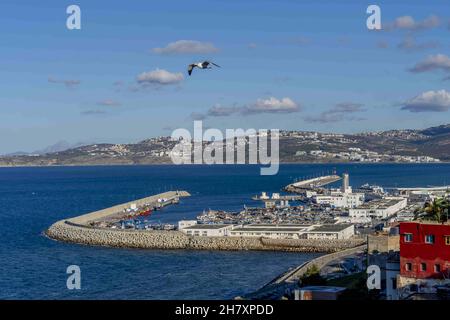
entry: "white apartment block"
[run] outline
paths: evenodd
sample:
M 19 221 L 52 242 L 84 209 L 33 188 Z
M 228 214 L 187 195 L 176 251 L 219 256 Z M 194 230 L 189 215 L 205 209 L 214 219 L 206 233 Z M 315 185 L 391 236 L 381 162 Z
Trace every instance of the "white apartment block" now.
M 313 200 L 318 204 L 327 205 L 337 208 L 354 208 L 360 206 L 364 203 L 364 193 L 351 193 L 333 192 L 329 195 L 319 195 L 313 196 Z
M 407 199 L 402 197 L 386 197 L 381 199 L 368 202 L 360 206 L 353 208 L 349 210 L 349 216 L 353 218 L 386 218 L 396 213 L 407 206 Z

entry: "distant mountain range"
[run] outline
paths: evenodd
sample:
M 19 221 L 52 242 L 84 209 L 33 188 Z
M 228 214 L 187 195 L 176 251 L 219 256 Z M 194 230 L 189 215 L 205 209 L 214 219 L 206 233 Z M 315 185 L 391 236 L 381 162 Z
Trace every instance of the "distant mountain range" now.
M 298 131 L 280 131 L 280 162 L 289 163 L 316 162 L 322 163 L 335 162 L 427 162 L 450 161 L 450 124 L 448 124 L 421 130 L 395 130 L 376 132 L 369 132 L 354 134 L 340 134 Z M 30 154 L 16 154 L 4 156 L 0 156 L 0 166 L 39 166 L 62 165 L 103 165 L 126 164 L 151 164 L 172 163 L 168 153 L 178 142 L 166 137 L 158 137 L 131 144 L 84 144 L 72 146 L 63 141 L 43 150 Z
M 5 155 L 8 156 L 17 156 L 36 155 L 43 155 L 48 153 L 52 153 L 59 152 L 74 148 L 91 144 L 92 143 L 82 142 L 72 144 L 66 141 L 62 140 L 54 144 L 43 149 L 37 150 L 32 152 L 28 152 L 20 151 L 8 154 Z

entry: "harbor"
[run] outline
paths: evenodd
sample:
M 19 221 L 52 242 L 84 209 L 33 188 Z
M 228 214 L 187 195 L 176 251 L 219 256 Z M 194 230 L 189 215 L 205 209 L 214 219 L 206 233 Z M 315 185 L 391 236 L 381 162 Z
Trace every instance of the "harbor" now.
M 243 209 L 238 211 L 216 210 L 205 210 L 194 219 L 188 220 L 181 219 L 176 223 L 157 223 L 151 219 L 152 214 L 169 206 L 182 204 L 181 199 L 191 195 L 186 191 L 169 191 L 65 220 L 59 221 L 50 227 L 47 233 L 50 237 L 61 240 L 88 244 L 148 248 L 246 250 L 275 250 L 317 252 L 332 252 L 362 244 L 366 241 L 366 235 L 377 230 L 381 230 L 398 221 L 413 220 L 416 211 L 420 209 L 428 199 L 436 193 L 448 192 L 445 188 L 398 189 L 387 191 L 381 186 L 365 184 L 352 190 L 349 174 L 345 173 L 341 176 L 333 175 L 298 181 L 283 188 L 291 191 L 283 194 L 278 192 L 270 194 L 264 191 L 259 195 L 252 196 L 249 200 L 260 205 L 253 206 L 243 205 Z M 340 187 L 324 187 L 342 179 Z
M 339 179 L 335 177 L 314 178 L 316 182 L 300 183 L 301 188 L 288 192 L 286 187 L 281 187 L 281 192 L 271 192 L 261 191 L 259 195 L 247 196 L 252 205 L 244 204 L 242 210 L 205 210 L 193 219 L 182 219 L 174 223 L 156 223 L 151 218 L 154 212 L 173 206 L 183 207 L 184 199 L 192 195 L 186 191 L 171 191 L 150 196 L 54 223 L 46 232 L 47 236 L 56 240 L 92 246 L 144 249 L 230 251 L 277 251 L 320 255 L 289 269 L 256 290 L 233 298 L 249 300 L 257 299 L 282 300 L 337 299 L 346 292 L 351 295 L 353 284 L 364 279 L 369 260 L 396 259 L 385 253 L 392 249 L 398 250 L 399 225 L 406 222 L 413 224 L 419 214 L 427 214 L 422 209 L 434 201 L 447 198 L 450 190 L 449 186 L 440 186 L 404 188 L 391 188 L 365 183 L 353 189 L 349 173 L 343 173 Z M 392 298 L 394 294 L 386 289 L 381 295 Z M 400 286 L 408 286 L 408 277 Z
M 307 252 L 334 252 L 359 245 L 365 241 L 360 238 L 352 238 L 354 228 L 346 225 L 345 237 L 333 236 L 341 234 L 341 229 L 332 230 L 326 229 L 321 234 L 334 234 L 328 239 L 317 235 L 321 229 L 323 224 L 299 225 L 295 228 L 265 224 L 249 224 L 245 228 L 244 232 L 250 232 L 256 227 L 258 232 L 252 235 L 244 233 L 237 228 L 232 234 L 224 231 L 236 228 L 233 224 L 224 225 L 215 223 L 203 223 L 179 221 L 178 226 L 167 224 L 145 224 L 145 217 L 153 210 L 158 210 L 166 206 L 180 203 L 181 198 L 191 196 L 187 191 L 170 191 L 96 211 L 76 217 L 62 220 L 55 223 L 46 231 L 46 235 L 53 239 L 68 242 L 90 245 L 97 245 L 115 247 L 158 249 L 230 250 L 249 250 Z M 306 234 L 311 236 L 300 236 L 300 232 Z M 197 225 L 202 232 L 196 232 Z M 284 238 L 278 235 L 285 234 Z M 192 233 L 187 232 L 191 228 Z M 272 236 L 267 234 L 272 232 Z
M 175 296 L 193 299 L 232 299 L 237 296 L 246 297 L 276 277 L 328 252 L 345 250 L 344 244 L 351 245 L 350 241 L 342 241 L 342 248 L 329 240 L 295 240 L 224 237 L 188 236 L 177 231 L 151 230 L 127 228 L 73 227 L 63 222 L 68 219 L 122 203 L 134 203 L 136 199 L 163 193 L 167 190 L 187 190 L 192 196 L 179 198 L 179 204 L 168 205 L 148 216 L 137 216 L 137 220 L 146 220 L 150 223 L 172 224 L 178 227 L 179 220 L 195 220 L 207 209 L 230 212 L 242 212 L 244 203 L 249 208 L 264 208 L 264 203 L 251 198 L 265 191 L 270 198 L 274 193 L 287 194 L 281 189 L 300 176 L 313 176 L 315 172 L 331 171 L 335 165 L 283 165 L 278 177 L 261 180 L 250 167 L 217 166 L 189 168 L 189 174 L 185 174 L 186 167 L 173 167 L 165 173 L 160 166 L 58 168 L 4 169 L 4 175 L 11 175 L 10 183 L 2 188 L 3 195 L 12 192 L 11 201 L 5 202 L 6 208 L 16 208 L 13 216 L 9 210 L 3 210 L 3 220 L 12 222 L 3 226 L 2 258 L 12 282 L 4 282 L 3 297 L 14 297 L 18 294 L 50 299 L 76 297 L 84 299 L 107 298 L 102 292 L 115 292 L 114 296 L 123 299 L 166 299 Z M 372 187 L 377 185 L 388 191 L 398 188 L 416 188 L 402 191 L 405 195 L 409 194 L 408 206 L 397 213 L 398 218 L 413 219 L 414 215 L 408 217 L 413 200 L 424 196 L 417 194 L 438 191 L 425 189 L 445 185 L 450 181 L 448 164 L 433 165 L 344 165 L 336 167 L 339 173 L 348 172 L 356 193 L 367 183 Z M 52 275 L 62 273 L 71 264 L 80 265 L 85 272 L 87 287 L 78 293 L 67 292 L 60 278 Z M 37 290 L 33 292 L 26 288 L 15 291 L 25 277 L 27 283 L 35 283 Z M 39 236 L 57 221 L 63 221 L 51 229 L 51 237 Z M 280 243 L 298 245 L 293 252 L 280 247 Z M 21 250 L 8 251 L 12 242 L 21 244 Z M 191 286 L 194 281 L 195 285 L 190 292 L 180 292 L 180 287 Z M 117 291 L 130 289 L 130 279 L 133 279 L 133 291 L 122 294 Z M 355 228 L 355 231 L 375 232 L 370 228 Z M 44 288 L 40 284 L 43 279 L 49 280 L 49 286 Z M 211 288 L 210 283 L 220 281 L 215 288 Z M 340 187 L 338 181 L 332 188 Z M 291 207 L 297 204 L 289 200 Z M 54 289 L 62 285 L 63 290 Z M 343 209 L 334 208 L 336 213 Z M 118 181 L 112 187 L 111 181 Z M 378 174 L 383 168 L 383 175 Z

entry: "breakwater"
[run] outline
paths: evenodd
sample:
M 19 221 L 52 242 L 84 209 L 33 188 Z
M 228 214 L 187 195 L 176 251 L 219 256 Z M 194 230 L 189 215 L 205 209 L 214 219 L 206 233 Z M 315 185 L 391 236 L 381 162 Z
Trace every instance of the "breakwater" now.
M 304 239 L 294 240 L 268 239 L 256 238 L 234 237 L 202 237 L 190 236 L 178 231 L 148 230 L 126 230 L 92 227 L 79 225 L 66 221 L 59 221 L 51 226 L 46 232 L 49 237 L 57 240 L 88 245 L 96 245 L 114 247 L 141 248 L 152 249 L 183 249 L 206 250 L 258 250 L 281 251 L 304 252 L 335 252 L 360 245 L 365 241 L 361 239 L 337 240 L 333 241 L 327 240 L 308 240 Z
M 121 212 L 126 209 L 130 208 L 130 206 L 135 205 L 138 207 L 148 204 L 154 204 L 158 206 L 162 206 L 165 205 L 158 201 L 160 199 L 166 199 L 165 203 L 170 204 L 172 201 L 177 200 L 181 197 L 187 197 L 191 195 L 185 191 L 171 191 L 155 195 L 132 201 L 111 207 L 93 212 L 72 218 L 65 220 L 75 224 L 84 225 L 92 221 L 104 219 Z
M 55 223 L 45 232 L 48 237 L 56 240 L 81 244 L 114 247 L 154 249 L 181 249 L 204 250 L 258 250 L 304 252 L 335 252 L 360 245 L 365 241 L 361 239 L 335 240 L 277 239 L 240 237 L 208 237 L 190 236 L 179 231 L 119 229 L 96 227 L 91 226 L 90 222 L 106 219 L 119 213 L 133 205 L 139 206 L 150 203 L 158 203 L 158 199 L 166 199 L 166 203 L 190 195 L 185 191 L 172 191 L 144 198 L 72 218 L 59 221 Z

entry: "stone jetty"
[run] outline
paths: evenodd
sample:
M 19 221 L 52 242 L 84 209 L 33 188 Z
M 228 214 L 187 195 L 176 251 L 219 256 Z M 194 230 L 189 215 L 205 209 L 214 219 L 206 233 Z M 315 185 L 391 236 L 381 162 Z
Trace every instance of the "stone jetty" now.
M 45 233 L 49 237 L 56 240 L 87 245 L 133 248 L 156 249 L 181 249 L 204 250 L 259 250 L 305 252 L 335 252 L 360 245 L 364 243 L 364 239 L 337 240 L 333 241 L 328 240 L 286 239 L 250 238 L 242 237 L 208 237 L 190 236 L 178 231 L 150 230 L 134 230 L 93 227 L 88 223 L 96 220 L 103 219 L 129 208 L 131 204 L 141 205 L 154 202 L 161 198 L 175 200 L 179 197 L 190 196 L 186 191 L 171 191 L 98 211 L 54 223 Z

